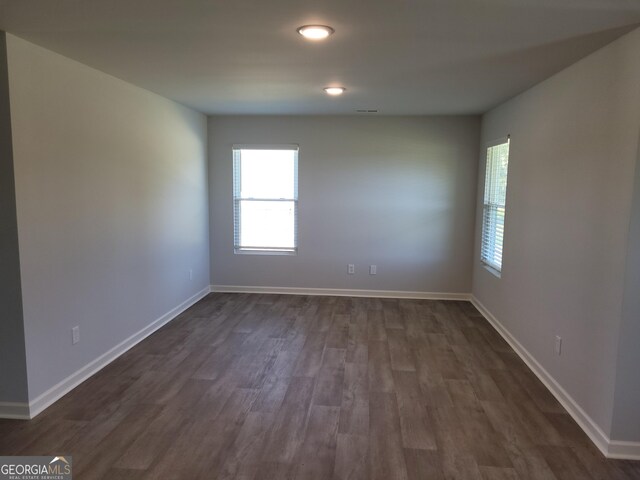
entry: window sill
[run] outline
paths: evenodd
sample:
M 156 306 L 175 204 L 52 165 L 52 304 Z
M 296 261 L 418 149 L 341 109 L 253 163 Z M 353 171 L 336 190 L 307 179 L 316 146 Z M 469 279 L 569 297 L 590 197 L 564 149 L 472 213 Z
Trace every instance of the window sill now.
M 264 255 L 287 256 L 297 256 L 297 249 L 289 250 L 273 249 L 275 250 L 265 249 L 236 248 L 234 250 L 234 254 L 249 255 Z
M 497 270 L 494 268 L 488 265 L 483 263 L 482 266 L 484 269 L 499 279 L 501 278 L 501 271 Z

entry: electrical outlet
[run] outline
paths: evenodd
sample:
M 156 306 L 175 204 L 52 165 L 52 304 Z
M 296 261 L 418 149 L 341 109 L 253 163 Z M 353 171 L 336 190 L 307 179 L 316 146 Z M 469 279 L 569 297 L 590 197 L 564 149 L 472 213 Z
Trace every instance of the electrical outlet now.
M 377 271 L 377 266 L 375 265 L 370 265 L 370 275 L 376 275 Z
M 348 274 L 352 275 L 355 274 L 355 265 L 353 264 L 348 264 Z
M 72 344 L 76 344 L 80 341 L 80 337 L 79 326 L 76 326 L 72 328 Z
M 559 356 L 561 355 L 562 349 L 562 339 L 560 336 L 556 336 L 555 339 L 555 353 Z

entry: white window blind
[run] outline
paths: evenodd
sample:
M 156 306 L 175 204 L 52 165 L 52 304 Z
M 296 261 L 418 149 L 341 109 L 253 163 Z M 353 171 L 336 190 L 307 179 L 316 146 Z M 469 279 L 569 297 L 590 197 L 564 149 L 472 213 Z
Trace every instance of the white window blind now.
M 234 247 L 235 253 L 254 253 L 291 254 L 297 252 L 297 212 L 298 192 L 297 177 L 298 145 L 234 145 L 233 152 Z
M 502 268 L 502 260 L 504 233 L 504 228 L 509 150 L 509 137 L 495 143 L 487 148 L 485 185 L 484 190 L 482 237 L 481 252 L 481 261 L 487 266 L 499 273 Z

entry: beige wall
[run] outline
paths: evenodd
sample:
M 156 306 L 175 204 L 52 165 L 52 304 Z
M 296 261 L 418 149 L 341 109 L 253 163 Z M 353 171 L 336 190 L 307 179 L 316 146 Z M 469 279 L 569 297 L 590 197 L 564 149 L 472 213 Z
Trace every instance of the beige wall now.
M 466 293 L 470 291 L 479 122 L 479 117 L 425 117 L 240 116 L 209 118 L 211 261 L 212 284 L 222 285 L 383 290 Z M 250 144 L 299 144 L 299 254 L 294 256 L 233 255 L 232 179 L 232 147 L 233 143 Z M 378 273 L 374 276 L 367 274 L 370 263 L 377 265 Z M 347 275 L 348 263 L 356 264 L 356 275 Z
M 485 177 L 480 173 L 479 180 L 473 294 L 545 368 L 607 435 L 611 434 L 628 235 L 640 121 L 640 30 L 636 30 L 483 116 L 482 143 L 511 134 L 509 178 L 502 279 L 498 279 L 481 266 L 479 259 L 481 204 Z M 554 355 L 554 341 L 556 334 L 563 338 L 562 356 Z M 640 441 L 640 427 L 636 424 L 635 431 L 626 433 Z M 480 162 L 480 172 L 484 172 L 483 157 Z
M 206 117 L 158 96 L 22 40 L 8 34 L 9 81 L 12 118 L 15 176 L 29 388 L 31 400 L 209 285 L 206 140 Z M 71 346 L 71 327 L 80 325 L 80 343 Z

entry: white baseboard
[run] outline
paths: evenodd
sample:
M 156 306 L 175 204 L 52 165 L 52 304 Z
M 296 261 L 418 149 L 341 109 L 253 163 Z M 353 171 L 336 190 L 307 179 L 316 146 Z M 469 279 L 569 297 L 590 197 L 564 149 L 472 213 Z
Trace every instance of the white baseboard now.
M 30 419 L 29 410 L 29 403 L 9 402 L 0 402 L 0 418 L 7 419 Z
M 610 458 L 636 460 L 640 460 L 640 442 L 625 442 L 612 440 L 553 377 L 503 325 L 487 309 L 475 296 L 471 295 L 471 302 L 485 318 L 506 341 L 566 410 L 606 458 Z
M 610 440 L 608 448 L 607 458 L 630 460 L 640 460 L 640 442 L 633 442 Z
M 210 293 L 210 287 L 202 290 L 131 336 L 69 376 L 34 399 L 26 407 L 26 416 L 24 412 L 24 405 L 22 405 L 23 410 L 19 410 L 21 417 L 10 417 L 3 414 L 5 410 L 0 403 L 0 418 L 33 418 L 56 401 L 130 349 Z
M 321 288 L 276 287 L 270 286 L 244 286 L 222 285 L 213 285 L 210 287 L 212 292 L 221 293 L 248 293 L 271 294 L 305 295 L 316 296 L 342 296 L 378 298 L 417 299 L 440 300 L 461 300 L 466 301 L 470 300 L 470 293 L 424 292 L 382 290 L 339 289 Z

